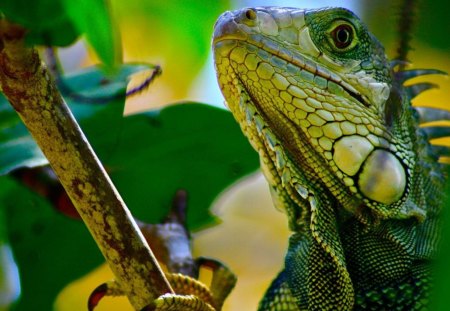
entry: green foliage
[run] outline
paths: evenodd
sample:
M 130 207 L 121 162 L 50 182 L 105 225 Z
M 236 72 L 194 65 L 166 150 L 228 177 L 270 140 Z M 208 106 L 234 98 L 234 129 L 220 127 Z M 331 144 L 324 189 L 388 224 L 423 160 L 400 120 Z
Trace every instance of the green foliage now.
M 257 154 L 252 150 L 229 112 L 208 106 L 197 104 L 186 104 L 169 107 L 157 114 L 149 113 L 127 117 L 123 122 L 115 152 L 104 160 L 114 182 L 130 208 L 137 217 L 152 222 L 157 222 L 165 215 L 176 190 L 181 188 L 187 190 L 189 197 L 188 223 L 191 229 L 195 229 L 210 224 L 211 220 L 208 210 L 216 195 L 233 182 L 258 168 Z
M 94 241 L 83 223 L 69 218 L 55 211 L 46 200 L 15 182 L 4 175 L 0 181 L 0 203 L 6 216 L 8 237 L 20 272 L 22 292 L 19 302 L 12 310 L 51 310 L 55 297 L 64 286 L 87 273 L 102 262 L 102 257 Z
M 205 58 L 209 49 L 213 25 L 219 15 L 228 8 L 227 1 L 205 1 L 199 0 L 181 1 L 177 0 L 155 1 L 129 0 L 130 1 L 112 0 L 112 2 L 119 19 L 126 20 L 135 17 L 136 13 L 141 18 L 151 21 L 152 28 L 152 39 L 159 36 L 163 36 L 165 40 L 159 40 L 168 47 L 165 50 L 169 54 L 174 52 L 179 53 L 192 53 L 200 60 Z M 145 29 L 142 34 L 145 36 Z
M 81 35 L 85 34 L 88 41 L 94 49 L 98 56 L 107 67 L 111 68 L 121 61 L 121 49 L 116 31 L 112 26 L 113 22 L 110 13 L 107 0 L 79 0 L 75 1 L 67 0 L 35 0 L 31 1 L 23 0 L 2 0 L 0 4 L 0 11 L 4 14 L 6 18 L 25 27 L 28 31 L 27 36 L 27 42 L 31 44 L 54 46 L 66 46 L 71 44 Z
M 117 28 L 113 27 L 111 17 L 109 4 L 107 0 L 64 0 L 63 2 L 68 15 L 79 33 L 86 34 L 86 38 L 89 43 L 97 53 L 98 56 L 106 66 L 106 68 L 113 68 L 122 61 L 120 41 L 118 37 Z
M 168 75 L 174 74 L 178 80 L 173 80 L 175 92 L 180 87 L 176 84 L 188 85 L 195 78 L 204 63 L 211 48 L 210 43 L 214 23 L 219 15 L 229 8 L 229 0 L 210 1 L 196 0 L 185 1 L 175 0 L 156 1 L 128 0 L 111 0 L 117 19 L 121 23 L 124 43 L 129 56 L 133 56 L 138 58 L 147 57 L 160 61 L 163 65 L 163 72 Z
M 237 179 L 257 169 L 258 165 L 257 155 L 250 147 L 230 113 L 224 110 L 201 104 L 181 104 L 158 111 L 123 117 L 123 96 L 108 104 L 91 104 L 76 102 L 79 95 L 95 98 L 109 98 L 125 93 L 126 77 L 133 72 L 149 68 L 143 65 L 129 65 L 124 67 L 114 79 L 108 78 L 99 69 L 91 68 L 65 78 L 65 82 L 77 96 L 65 98 L 93 147 L 134 216 L 149 222 L 159 222 L 167 212 L 175 191 L 181 188 L 187 190 L 189 197 L 188 224 L 192 230 L 212 223 L 213 219 L 209 212 L 209 208 L 218 193 Z M 49 202 L 4 176 L 0 184 L 0 200 L 5 212 L 7 235 L 18 263 L 22 279 L 23 295 L 15 310 L 50 310 L 57 293 L 68 283 L 89 271 L 101 262 L 100 254 L 82 222 L 69 219 L 52 209 Z M 0 150 L 9 151 L 0 153 L 0 170 L 4 173 L 23 166 L 41 165 L 46 161 L 39 152 L 26 151 L 38 149 L 15 113 L 4 100 L 0 100 L 1 122 Z
M 442 225 L 441 240 L 439 256 L 435 266 L 435 280 L 433 288 L 433 295 L 431 300 L 432 304 L 431 303 L 432 308 L 429 310 L 442 311 L 447 311 L 450 303 L 450 271 L 448 263 L 450 256 L 450 212 L 448 209 L 450 206 L 450 182 L 448 179 L 445 189 L 446 196 L 442 208 L 441 216 Z M 447 166 L 446 172 L 449 177 L 450 170 Z
M 417 29 L 415 39 L 425 43 L 430 46 L 438 48 L 448 53 L 450 46 L 450 41 L 447 34 L 450 28 L 449 26 L 448 13 L 450 10 L 450 2 L 446 0 L 423 0 L 419 1 L 418 24 L 416 28 Z
M 0 176 L 20 167 L 33 167 L 43 165 L 47 163 L 47 161 L 19 118 L 15 112 L 0 93 L 0 167 Z
M 448 14 L 450 7 L 450 2 L 446 0 L 421 0 L 415 2 L 418 6 L 412 19 L 414 23 L 411 34 L 412 38 L 411 46 L 412 48 L 411 52 L 415 51 L 421 54 L 426 53 L 426 50 L 416 50 L 425 44 L 427 47 L 440 49 L 441 51 L 448 52 L 450 47 L 450 40 L 442 33 L 449 29 Z M 383 44 L 387 51 L 390 57 L 394 57 L 398 42 L 398 32 L 397 32 L 399 16 L 402 14 L 399 10 L 400 0 L 395 1 L 387 0 L 379 0 L 375 1 L 364 1 L 364 6 L 365 15 L 363 19 L 367 22 L 370 30 Z M 413 65 L 418 59 L 411 58 Z M 385 13 L 390 10 L 390 14 Z
M 6 18 L 23 26 L 28 29 L 27 39 L 29 43 L 36 44 L 62 46 L 66 46 L 74 42 L 79 35 L 65 9 L 62 2 L 58 0 L 37 0 L 33 1 L 23 0 L 2 0 L 0 4 L 0 12 L 4 13 Z

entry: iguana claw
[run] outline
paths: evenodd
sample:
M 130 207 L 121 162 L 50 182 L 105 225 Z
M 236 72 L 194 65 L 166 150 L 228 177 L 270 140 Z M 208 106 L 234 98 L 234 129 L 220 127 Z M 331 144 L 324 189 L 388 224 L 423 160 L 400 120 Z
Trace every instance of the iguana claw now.
M 107 291 L 107 284 L 105 283 L 103 283 L 95 289 L 94 290 L 90 295 L 88 299 L 88 309 L 89 311 L 93 311 L 98 304 L 101 299 L 106 295 Z
M 88 299 L 88 311 L 93 311 L 103 297 L 108 296 L 119 296 L 123 295 L 123 293 L 116 282 L 112 281 L 110 282 L 104 283 L 100 285 L 95 289 L 93 291 L 90 295 Z

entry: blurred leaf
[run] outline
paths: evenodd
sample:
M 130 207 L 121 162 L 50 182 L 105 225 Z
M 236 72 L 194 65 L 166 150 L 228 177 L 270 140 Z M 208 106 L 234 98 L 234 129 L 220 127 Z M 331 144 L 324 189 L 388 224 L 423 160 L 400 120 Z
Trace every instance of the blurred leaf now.
M 112 97 L 116 98 L 122 95 L 125 97 L 125 93 L 130 76 L 136 73 L 149 70 L 153 68 L 153 66 L 149 64 L 137 63 L 122 64 L 119 71 L 114 73 L 115 74 L 108 75 L 97 66 L 89 67 L 64 76 L 63 78 L 65 86 L 70 87 L 70 90 L 63 90 L 63 95 L 66 97 L 69 104 L 79 104 L 83 107 L 88 107 L 84 110 L 91 110 L 93 109 L 92 105 L 86 105 L 86 103 L 93 104 L 108 103 Z M 71 93 L 75 93 L 75 94 L 86 98 L 89 101 L 79 101 L 76 96 L 72 98 Z M 68 92 L 70 94 L 64 94 Z
M 159 113 L 147 113 L 125 117 L 121 126 L 120 137 L 115 146 L 114 153 L 109 153 L 103 160 L 114 182 L 134 216 L 149 222 L 159 222 L 167 212 L 174 194 L 179 189 L 186 189 L 189 197 L 188 222 L 191 230 L 210 224 L 213 219 L 209 212 L 209 208 L 216 197 L 223 189 L 242 177 L 256 170 L 259 165 L 257 154 L 250 146 L 230 112 L 202 104 L 182 104 L 165 108 Z
M 450 2 L 447 0 L 425 0 L 419 1 L 418 24 L 416 28 L 416 35 L 414 35 L 419 41 L 423 42 L 432 47 L 438 48 L 447 53 L 450 49 L 450 40 L 448 36 L 450 29 L 448 17 L 448 13 L 450 10 Z
M 450 180 L 447 180 L 446 187 L 444 187 L 445 199 L 442 205 L 441 218 L 442 216 L 441 226 L 442 226 L 440 246 L 438 257 L 435 266 L 435 278 L 433 286 L 433 293 L 431 301 L 431 310 L 442 311 L 447 311 L 450 304 L 450 270 L 448 266 L 448 259 L 450 256 L 450 213 L 448 209 L 450 205 Z M 449 176 L 450 172 L 448 164 L 446 167 L 446 176 Z
M 448 17 L 448 13 L 450 9 L 450 2 L 446 0 L 423 0 L 415 1 L 417 8 L 415 15 L 414 26 L 411 33 L 412 39 L 411 45 L 412 47 L 411 54 L 419 52 L 423 53 L 428 50 L 423 47 L 432 48 L 437 48 L 448 54 L 450 46 L 450 40 L 448 36 L 443 34 L 448 32 L 449 26 Z M 399 10 L 400 1 L 382 0 L 373 1 L 371 0 L 362 0 L 361 5 L 365 13 L 363 19 L 368 25 L 370 30 L 380 41 L 386 49 L 390 58 L 395 56 L 398 43 L 398 27 L 399 17 L 402 13 Z M 411 57 L 411 61 L 415 64 L 417 60 Z
M 131 48 L 127 43 L 127 48 L 131 50 L 134 48 L 138 53 L 144 49 L 156 50 L 160 56 L 165 58 L 170 57 L 174 62 L 172 65 L 190 65 L 203 63 L 210 49 L 210 42 L 214 23 L 220 14 L 229 7 L 229 0 L 213 1 L 192 0 L 188 1 L 171 0 L 161 1 L 153 1 L 131 0 L 127 1 L 111 0 L 112 3 L 119 20 L 123 21 L 127 30 L 133 30 L 135 26 L 140 33 L 140 38 L 144 33 L 141 31 L 146 29 L 150 30 L 151 40 L 136 40 L 136 34 L 129 37 L 124 36 L 124 40 L 130 40 Z M 183 58 L 190 56 L 191 61 L 181 63 L 177 62 L 177 58 L 172 58 L 172 56 L 177 56 Z M 171 65 L 168 61 L 166 65 Z
M 111 17 L 109 4 L 108 0 L 63 0 L 63 3 L 73 23 L 78 31 L 85 34 L 88 42 L 93 47 L 101 61 L 105 64 L 107 69 L 114 69 L 122 60 L 120 41 L 118 34 L 118 30 L 114 24 Z
M 83 127 L 133 214 L 143 220 L 157 222 L 166 214 L 174 193 L 180 187 L 189 192 L 189 205 L 188 220 L 191 228 L 198 228 L 212 222 L 208 209 L 217 194 L 234 181 L 258 168 L 257 155 L 250 147 L 230 113 L 223 110 L 200 104 L 186 104 L 169 107 L 158 113 L 150 113 L 122 118 L 121 105 L 109 105 L 91 117 L 84 120 Z M 53 210 L 48 202 L 3 176 L 0 185 L 0 199 L 6 210 L 9 236 L 21 273 L 23 295 L 16 310 L 28 310 L 32 307 L 37 310 L 49 310 L 57 292 L 67 283 L 79 277 L 94 267 L 101 261 L 99 251 L 81 222 L 66 218 Z
M 74 42 L 80 34 L 75 28 L 70 18 L 67 14 L 60 0 L 35 0 L 31 1 L 25 0 L 2 0 L 0 3 L 0 11 L 4 13 L 6 18 L 23 26 L 28 29 L 27 41 L 31 44 L 58 46 L 67 46 Z
M 21 121 L 17 114 L 2 95 L 0 93 L 0 176 L 20 167 L 33 167 L 47 164 L 47 161 Z M 71 90 L 79 95 L 87 97 L 97 97 L 105 99 L 116 97 L 121 94 L 125 94 L 128 76 L 138 71 L 148 69 L 148 65 L 138 64 L 122 66 L 120 70 L 113 78 L 109 78 L 97 68 L 93 67 L 85 69 L 75 74 L 69 75 L 64 79 L 64 83 L 69 86 Z M 106 105 L 95 105 L 77 102 L 70 97 L 65 98 L 78 120 L 83 124 L 83 120 L 91 118 L 101 111 L 107 110 L 106 114 L 113 113 L 118 122 L 122 119 L 123 101 L 117 100 L 111 108 Z M 98 119 L 93 122 L 87 122 L 90 126 L 89 130 L 93 136 L 97 136 L 99 140 L 103 140 L 103 133 L 97 131 L 102 119 Z M 104 141 L 105 145 L 111 142 Z
M 34 167 L 47 164 L 47 161 L 31 136 L 16 113 L 5 99 L 0 92 L 0 175 L 3 175 L 11 171 L 20 167 Z
M 13 181 L 8 176 L 0 177 L 0 201 L 7 220 L 7 226 L 8 238 L 11 244 L 18 265 L 21 278 L 22 294 L 18 303 L 12 310 L 51 310 L 55 297 L 67 283 L 85 274 L 104 261 L 94 241 L 85 227 L 81 222 L 71 219 L 55 211 L 46 200 Z
M 143 60 L 162 65 L 163 73 L 156 82 L 161 91 L 153 93 L 149 91 L 145 96 L 150 99 L 145 102 L 153 108 L 162 106 L 167 103 L 179 102 L 193 99 L 191 87 L 196 78 L 205 64 L 211 48 L 211 40 L 214 24 L 218 16 L 228 8 L 229 0 L 204 1 L 200 0 L 181 1 L 177 0 L 153 1 L 131 0 L 126 1 L 118 0 L 111 0 L 112 6 L 123 35 L 122 39 L 127 59 Z M 142 101 L 131 99 L 128 111 L 142 110 Z
M 88 42 L 93 48 L 102 62 L 104 63 L 107 69 L 113 68 L 121 62 L 122 55 L 118 30 L 112 22 L 108 0 L 79 0 L 75 1 L 67 0 L 36 0 L 32 1 L 22 0 L 3 0 L 0 4 L 0 11 L 4 13 L 6 18 L 23 26 L 28 29 L 27 38 L 27 42 L 34 45 L 65 46 L 72 44 L 80 34 L 85 34 Z

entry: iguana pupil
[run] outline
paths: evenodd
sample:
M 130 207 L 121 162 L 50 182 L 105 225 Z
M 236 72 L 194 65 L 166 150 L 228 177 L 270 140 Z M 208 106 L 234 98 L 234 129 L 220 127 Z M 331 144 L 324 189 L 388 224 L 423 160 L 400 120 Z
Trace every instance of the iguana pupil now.
M 345 48 L 349 46 L 353 38 L 352 37 L 352 29 L 349 25 L 343 24 L 338 26 L 337 26 L 332 33 L 333 37 L 335 43 L 338 48 Z

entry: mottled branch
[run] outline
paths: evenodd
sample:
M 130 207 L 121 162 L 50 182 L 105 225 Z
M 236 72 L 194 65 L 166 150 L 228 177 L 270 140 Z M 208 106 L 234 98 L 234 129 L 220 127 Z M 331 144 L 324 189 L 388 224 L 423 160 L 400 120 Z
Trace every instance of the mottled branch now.
M 44 153 L 95 240 L 114 273 L 116 280 L 136 310 L 140 310 L 162 294 L 172 292 L 171 288 L 159 267 L 153 254 L 127 208 L 103 168 L 65 103 L 46 68 L 35 49 L 26 47 L 24 41 L 25 31 L 22 27 L 9 23 L 3 19 L 0 23 L 0 86 L 4 94 L 17 112 Z

